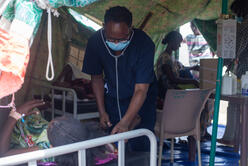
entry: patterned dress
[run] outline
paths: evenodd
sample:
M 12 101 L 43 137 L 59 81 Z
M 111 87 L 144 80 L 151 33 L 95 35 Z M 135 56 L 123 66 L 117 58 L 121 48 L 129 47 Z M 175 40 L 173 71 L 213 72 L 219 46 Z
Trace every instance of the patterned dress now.
M 27 116 L 23 119 L 25 120 L 23 123 L 21 119 L 17 121 L 15 128 L 14 126 L 13 132 L 11 136 L 10 148 L 12 149 L 27 148 L 33 146 L 38 146 L 40 150 L 41 149 L 46 149 L 50 148 L 50 144 L 47 136 L 47 132 L 48 122 L 40 116 L 42 115 L 40 114 L 34 114 Z M 42 162 L 52 161 L 55 159 L 51 158 L 47 158 L 49 159 L 43 159 Z
M 170 66 L 171 69 L 175 76 L 179 77 L 179 73 L 176 67 L 178 65 L 175 65 L 171 57 L 167 52 L 164 52 L 158 57 L 157 62 L 155 66 L 155 70 L 158 81 L 158 89 L 159 87 L 158 95 L 160 99 L 164 99 L 164 97 L 166 93 L 167 89 L 175 89 L 176 85 L 171 82 L 163 71 L 163 66 L 165 65 Z
M 155 68 L 156 75 L 158 79 L 159 80 L 162 76 L 166 77 L 166 76 L 162 69 L 163 67 L 163 65 L 167 65 L 171 67 L 172 71 L 175 75 L 177 77 L 179 77 L 179 69 L 176 67 L 179 66 L 175 64 L 171 57 L 167 52 L 163 52 L 158 58 L 156 65 L 156 70 Z M 169 89 L 170 87 L 170 89 L 175 87 L 176 86 L 167 79 L 167 85 Z
M 158 58 L 157 62 L 155 66 L 155 70 L 158 81 L 159 94 L 158 94 L 160 99 L 161 98 L 163 99 L 168 88 L 169 89 L 189 89 L 194 88 L 196 87 L 192 84 L 176 84 L 165 75 L 167 74 L 163 72 L 163 66 L 166 65 L 170 67 L 175 77 L 180 77 L 180 66 L 179 66 L 177 61 L 174 61 L 170 55 L 166 52 L 163 52 Z

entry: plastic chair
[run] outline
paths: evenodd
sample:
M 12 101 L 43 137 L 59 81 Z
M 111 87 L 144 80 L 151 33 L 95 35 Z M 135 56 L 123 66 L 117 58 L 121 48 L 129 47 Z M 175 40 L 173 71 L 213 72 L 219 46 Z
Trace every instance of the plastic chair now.
M 174 146 L 174 139 L 172 139 L 176 137 L 187 136 L 193 136 L 197 141 L 198 160 L 199 166 L 201 166 L 200 138 L 200 116 L 203 109 L 209 97 L 213 91 L 212 89 L 205 89 L 177 90 L 171 89 L 167 91 L 164 103 L 162 115 L 160 121 L 160 130 L 159 135 L 160 139 L 159 150 L 159 166 L 161 166 L 162 155 L 164 139 L 171 138 L 171 162 L 174 162 L 173 156 Z

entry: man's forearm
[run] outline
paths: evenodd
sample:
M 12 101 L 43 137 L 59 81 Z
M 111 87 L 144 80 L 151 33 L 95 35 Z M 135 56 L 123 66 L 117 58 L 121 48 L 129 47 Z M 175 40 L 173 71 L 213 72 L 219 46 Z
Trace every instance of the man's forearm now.
M 140 109 L 144 103 L 145 100 L 147 96 L 147 92 L 143 90 L 137 90 L 134 94 L 131 100 L 130 104 L 126 113 L 122 119 L 122 121 L 123 121 L 129 126 L 135 117 L 138 113 Z
M 96 76 L 92 76 L 92 85 L 93 91 L 95 95 L 97 103 L 98 110 L 100 114 L 105 112 L 104 101 L 104 82 L 102 76 L 98 76 L 100 75 Z

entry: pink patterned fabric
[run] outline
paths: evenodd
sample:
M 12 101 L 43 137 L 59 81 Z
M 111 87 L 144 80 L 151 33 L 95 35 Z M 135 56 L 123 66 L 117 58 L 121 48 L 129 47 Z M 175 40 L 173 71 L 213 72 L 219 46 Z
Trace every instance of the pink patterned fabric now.
M 29 49 L 28 40 L 18 35 L 14 34 L 10 34 L 0 28 L 0 88 L 0 99 L 13 93 L 14 93 L 21 88 L 22 84 L 23 84 L 27 66 L 29 61 Z
M 96 165 L 102 165 L 107 163 L 113 160 L 118 158 L 118 155 L 113 153 L 109 153 L 111 154 L 107 154 L 107 157 L 103 159 L 97 158 L 95 158 L 96 162 L 95 166 Z

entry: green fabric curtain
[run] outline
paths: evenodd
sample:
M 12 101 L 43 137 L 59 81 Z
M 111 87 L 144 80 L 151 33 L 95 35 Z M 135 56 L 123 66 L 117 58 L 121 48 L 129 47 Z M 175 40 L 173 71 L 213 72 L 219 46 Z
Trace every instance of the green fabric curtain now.
M 210 46 L 212 50 L 212 51 L 216 51 L 217 49 L 217 27 L 216 20 L 218 19 L 208 20 L 204 20 L 194 19 L 193 22 L 198 28 Z
M 155 65 L 158 57 L 162 52 L 163 51 L 164 51 L 166 47 L 167 46 L 161 43 L 163 39 L 166 34 L 167 33 L 160 33 L 162 34 L 157 34 L 153 36 L 152 35 L 152 39 L 155 45 L 155 54 L 154 63 Z

